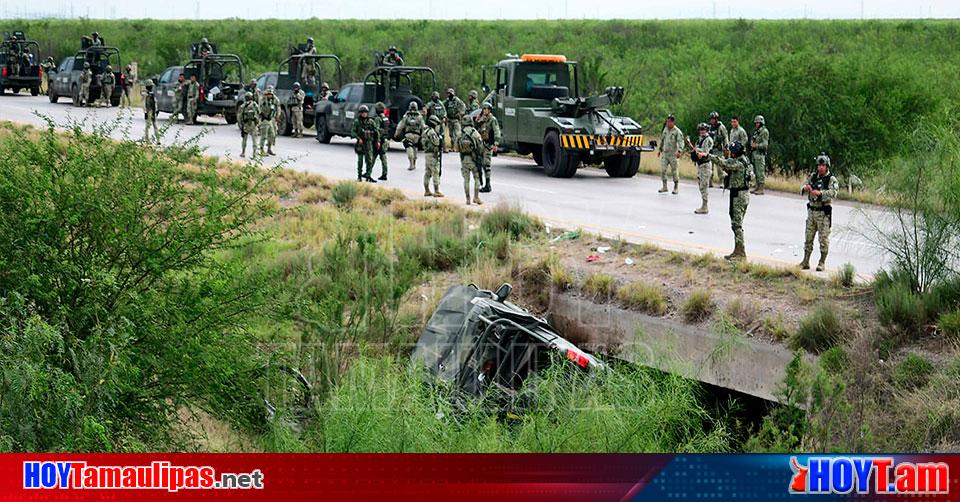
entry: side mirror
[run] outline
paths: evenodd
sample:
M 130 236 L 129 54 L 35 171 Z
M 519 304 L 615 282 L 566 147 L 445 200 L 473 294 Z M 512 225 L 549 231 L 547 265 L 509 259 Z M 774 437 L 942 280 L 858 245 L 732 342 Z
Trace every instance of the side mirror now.
M 503 302 L 507 299 L 512 291 L 512 286 L 508 283 L 504 283 L 499 287 L 498 287 L 495 293 L 498 301 Z

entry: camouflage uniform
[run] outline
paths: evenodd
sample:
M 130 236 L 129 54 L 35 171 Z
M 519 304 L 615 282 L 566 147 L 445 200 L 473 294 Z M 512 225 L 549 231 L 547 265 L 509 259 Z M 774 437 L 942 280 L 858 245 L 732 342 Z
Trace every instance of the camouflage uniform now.
M 115 76 L 112 70 L 112 67 L 108 65 L 105 69 L 100 78 L 101 90 L 100 100 L 102 100 L 103 106 L 110 107 L 112 104 L 112 95 L 115 85 Z
M 768 151 L 769 141 L 769 132 L 765 125 L 765 119 L 758 115 L 755 119 L 755 124 L 760 123 L 759 127 L 755 128 L 754 132 L 751 138 L 751 150 L 752 160 L 757 187 L 751 192 L 760 195 L 764 194 L 764 189 L 766 165 L 766 156 Z
M 323 82 L 315 100 L 320 101 L 325 101 L 329 100 L 333 93 L 329 89 L 329 85 L 325 82 Z
M 382 181 L 387 181 L 388 169 L 387 154 L 389 150 L 389 137 L 387 136 L 389 127 L 389 119 L 385 113 L 385 106 L 382 102 L 378 102 L 375 107 L 375 114 L 373 119 L 381 133 L 380 149 L 375 154 L 375 163 L 378 158 L 381 165 L 381 174 L 378 179 Z
M 441 100 L 438 92 L 434 91 L 431 100 L 426 104 L 427 110 L 425 120 L 427 120 L 432 116 L 436 116 L 441 120 L 441 124 L 445 124 L 447 121 L 447 113 L 445 105 Z
M 259 105 L 260 117 L 260 127 L 259 125 L 260 138 L 259 149 L 262 154 L 265 150 L 267 155 L 274 155 L 272 148 L 275 144 L 277 132 L 277 121 L 279 114 L 281 105 L 279 99 L 274 94 L 272 87 L 269 87 L 265 93 Z M 266 144 L 266 150 L 263 148 Z
M 819 234 L 820 257 L 817 271 L 823 271 L 829 250 L 829 240 L 832 221 L 832 200 L 838 194 L 839 184 L 837 179 L 829 170 L 829 158 L 822 154 L 817 160 L 826 159 L 827 172 L 821 177 L 816 170 L 812 173 L 806 184 L 801 188 L 801 194 L 807 193 L 808 198 L 804 250 L 804 258 L 799 267 L 809 269 L 809 260 L 813 250 L 813 240 Z M 816 196 L 812 195 L 815 190 L 821 193 Z
M 402 136 L 403 144 L 406 150 L 409 162 L 408 170 L 414 170 L 416 167 L 417 149 L 425 124 L 424 119 L 417 107 L 416 103 L 412 102 L 408 110 L 401 121 L 398 124 L 395 135 L 395 139 L 400 140 Z
M 134 83 L 132 68 L 126 67 L 122 75 L 121 89 L 122 91 L 120 101 L 120 107 L 131 107 L 131 89 Z
M 749 202 L 749 194 L 748 190 L 752 176 L 752 166 L 743 154 L 744 147 L 736 142 L 731 151 L 732 158 L 726 158 L 717 154 L 711 154 L 709 158 L 711 162 L 718 166 L 726 175 L 725 187 L 730 190 L 730 199 L 729 212 L 732 230 L 734 234 L 735 246 L 734 252 L 724 257 L 729 260 L 736 260 L 746 258 L 744 247 L 743 228 L 743 222 Z
M 697 160 L 697 172 L 698 184 L 702 201 L 702 206 L 695 211 L 696 214 L 708 214 L 708 208 L 709 182 L 712 176 L 712 163 L 708 156 Z M 694 151 L 702 153 L 709 154 L 713 148 L 713 140 L 708 134 L 699 138 Z
M 479 197 L 480 174 L 479 170 L 482 166 L 482 159 L 485 148 L 482 138 L 475 128 L 472 122 L 468 117 L 464 117 L 461 124 L 462 128 L 461 135 L 458 141 L 461 161 L 461 173 L 463 177 L 466 200 L 467 205 L 471 204 L 470 179 L 473 178 L 473 203 L 482 204 Z
M 43 77 L 42 81 L 43 85 L 43 94 L 48 95 L 50 87 L 50 78 L 51 70 L 56 67 L 56 64 L 52 57 L 49 57 L 40 65 L 43 72 Z
M 454 151 L 458 151 L 458 147 L 454 138 L 460 137 L 460 123 L 461 119 L 466 113 L 466 105 L 460 98 L 456 96 L 452 88 L 448 90 L 448 97 L 444 104 L 446 109 L 448 137 L 450 138 L 452 147 Z
M 357 140 L 355 147 L 355 151 L 357 155 L 357 177 L 358 181 L 365 180 L 371 182 L 375 182 L 371 177 L 373 170 L 374 157 L 378 149 L 380 136 L 380 131 L 376 123 L 370 116 L 365 117 L 361 114 L 366 110 L 366 105 L 360 107 L 360 113 L 358 113 L 358 118 L 354 121 L 351 132 L 351 137 Z M 366 164 L 366 169 L 364 172 L 364 164 Z
M 186 107 L 187 121 L 188 124 L 194 124 L 196 120 L 200 90 L 200 84 L 193 78 L 188 82 L 186 84 L 186 99 L 187 103 Z
M 498 147 L 501 140 L 501 130 L 498 121 L 492 112 L 492 106 L 488 103 L 484 103 L 482 108 L 488 108 L 491 110 L 488 116 L 484 110 L 478 117 L 477 127 L 484 142 L 485 147 L 483 157 L 483 168 L 485 180 L 485 185 L 481 188 L 481 192 L 489 192 L 492 190 L 491 185 L 491 168 L 493 151 Z
M 426 166 L 423 180 L 425 196 L 444 197 L 439 189 L 440 181 L 440 158 L 442 150 L 441 138 L 437 130 L 439 124 L 434 118 L 429 119 L 434 122 L 434 127 L 429 127 L 425 128 L 422 136 L 422 144 L 425 154 L 425 162 Z M 434 193 L 430 193 L 430 187 L 431 179 L 434 189 Z
M 469 114 L 475 111 L 480 109 L 481 105 L 478 99 L 478 92 L 472 89 L 469 93 L 467 102 L 465 105 L 466 109 L 466 113 Z
M 390 66 L 401 66 L 404 64 L 404 60 L 395 47 L 391 47 L 386 54 L 382 57 L 382 64 Z
M 170 122 L 177 122 L 184 110 L 184 94 L 186 85 L 185 81 L 178 79 L 178 82 L 174 92 L 174 98 L 172 106 L 172 110 L 170 118 L 169 117 Z
M 729 132 L 729 136 L 728 140 L 730 145 L 739 142 L 745 149 L 749 144 L 749 137 L 746 131 L 742 127 L 738 126 L 735 128 L 731 128 Z
M 241 157 L 245 156 L 247 142 L 249 137 L 251 142 L 252 152 L 252 156 L 258 155 L 257 146 L 258 148 L 258 135 L 260 111 L 259 106 L 253 97 L 249 99 L 245 98 L 244 102 L 241 106 L 239 114 L 239 119 L 242 126 L 242 146 Z M 252 94 L 247 94 L 246 96 L 252 96 Z
M 142 93 L 145 125 L 144 134 L 144 141 L 149 142 L 151 129 L 153 130 L 154 136 L 154 141 L 159 144 L 159 133 L 156 122 L 157 110 L 156 98 L 154 93 L 152 81 L 148 80 Z
M 661 176 L 662 186 L 658 193 L 664 193 L 668 191 L 667 182 L 668 167 L 672 172 L 673 184 L 673 194 L 678 194 L 678 184 L 679 176 L 678 159 L 679 153 L 683 147 L 683 134 L 679 127 L 675 125 L 671 128 L 665 125 L 662 131 L 658 148 L 661 166 Z
M 90 90 L 92 79 L 92 73 L 87 64 L 85 63 L 79 79 L 80 84 L 79 95 L 79 106 L 85 106 L 89 104 Z
M 291 116 L 293 136 L 300 138 L 303 136 L 303 107 L 305 98 L 305 94 L 303 90 L 299 88 L 299 84 L 295 84 L 295 88 L 290 98 L 288 103 Z
M 301 58 L 300 62 L 301 62 L 301 78 L 306 86 L 312 89 L 316 87 L 317 83 L 317 70 L 315 62 L 316 60 L 312 58 Z M 316 54 L 315 48 L 311 54 Z
M 724 124 L 719 121 L 719 116 L 715 111 L 711 115 L 711 119 L 717 118 L 715 125 L 712 120 L 708 123 L 710 127 L 709 134 L 714 142 L 710 154 L 715 155 L 725 156 L 729 147 L 729 139 L 727 130 Z M 713 163 L 714 169 L 709 182 L 709 186 L 713 187 L 713 178 L 715 175 L 717 179 L 722 181 L 723 177 L 720 165 Z

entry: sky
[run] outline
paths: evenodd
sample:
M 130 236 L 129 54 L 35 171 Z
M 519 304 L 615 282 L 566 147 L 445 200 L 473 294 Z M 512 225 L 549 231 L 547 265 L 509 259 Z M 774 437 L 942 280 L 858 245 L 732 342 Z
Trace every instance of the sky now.
M 435 0 L 335 0 L 328 1 L 234 0 L 144 0 L 136 1 L 96 0 L 0 0 L 0 19 L 27 18 L 70 18 L 77 17 L 100 18 L 206 19 L 239 18 L 249 19 L 268 18 L 296 19 L 309 17 L 341 19 L 375 18 L 386 19 L 599 19 L 619 18 L 642 19 L 727 18 L 774 19 L 797 18 L 824 19 L 897 18 L 960 18 L 960 2 L 953 0 L 720 0 L 604 0 L 600 1 L 566 0 L 487 0 L 463 2 Z

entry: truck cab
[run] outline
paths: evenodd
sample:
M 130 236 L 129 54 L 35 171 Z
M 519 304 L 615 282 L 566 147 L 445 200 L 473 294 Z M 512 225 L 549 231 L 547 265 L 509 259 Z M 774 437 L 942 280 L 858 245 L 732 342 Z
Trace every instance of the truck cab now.
M 89 102 L 94 102 L 100 98 L 101 88 L 101 77 L 106 70 L 106 65 L 111 65 L 116 83 L 110 98 L 110 106 L 118 106 L 122 92 L 122 62 L 119 48 L 110 46 L 87 46 L 79 51 L 73 56 L 65 58 L 56 68 L 49 77 L 50 83 L 49 101 L 55 104 L 61 96 L 69 96 L 76 107 L 80 102 L 80 76 L 83 70 L 83 63 L 89 63 L 92 75 L 89 94 Z

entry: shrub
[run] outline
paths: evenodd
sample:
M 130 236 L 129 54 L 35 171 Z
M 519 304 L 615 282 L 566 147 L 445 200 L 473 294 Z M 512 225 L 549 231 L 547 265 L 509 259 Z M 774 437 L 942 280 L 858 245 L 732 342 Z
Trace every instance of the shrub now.
M 358 194 L 358 187 L 356 183 L 351 181 L 341 181 L 332 188 L 331 197 L 334 203 L 337 207 L 344 208 L 350 207 Z
M 666 296 L 660 287 L 640 282 L 634 282 L 618 288 L 617 297 L 622 304 L 628 308 L 642 311 L 652 315 L 661 316 L 667 313 L 668 303 Z
M 881 286 L 879 291 L 874 295 L 878 318 L 882 325 L 890 328 L 897 333 L 909 336 L 919 334 L 922 327 L 925 322 L 925 310 L 921 296 L 913 292 L 909 286 L 899 281 L 894 281 Z
M 542 223 L 536 218 L 528 215 L 519 208 L 504 204 L 500 204 L 483 215 L 481 219 L 481 229 L 490 234 L 506 233 L 515 239 L 531 236 L 538 231 L 542 231 L 543 227 Z
M 953 312 L 942 314 L 938 321 L 938 326 L 942 333 L 949 338 L 960 343 L 960 309 Z
M 853 286 L 856 278 L 856 274 L 855 267 L 849 263 L 844 263 L 837 271 L 834 277 L 834 282 L 839 285 L 845 288 L 849 288 Z
M 849 365 L 850 361 L 849 355 L 843 347 L 838 346 L 834 346 L 821 353 L 819 357 L 819 363 L 821 368 L 832 374 L 838 374 L 844 372 Z
M 899 388 L 906 390 L 911 390 L 925 386 L 929 379 L 934 369 L 933 365 L 929 361 L 914 353 L 910 353 L 895 367 L 893 375 L 894 384 Z
M 614 277 L 603 273 L 595 272 L 588 275 L 585 280 L 582 288 L 584 292 L 592 296 L 594 300 L 606 301 L 613 297 L 616 291 L 616 283 Z
M 465 234 L 463 217 L 458 215 L 451 215 L 436 223 L 428 225 L 423 236 L 411 236 L 405 239 L 401 246 L 401 255 L 412 259 L 428 270 L 448 271 L 453 269 L 465 262 L 469 257 L 473 256 L 475 241 Z
M 683 316 L 686 321 L 692 323 L 698 323 L 710 318 L 715 307 L 715 304 L 710 293 L 705 290 L 698 289 L 692 292 L 689 297 L 685 300 L 680 309 Z
M 760 307 L 758 303 L 754 301 L 748 301 L 741 297 L 737 297 L 726 305 L 724 309 L 733 324 L 738 328 L 742 330 L 748 330 L 759 322 L 760 312 Z
M 793 350 L 804 349 L 811 352 L 821 352 L 832 347 L 844 338 L 847 331 L 834 306 L 827 303 L 821 303 L 813 312 L 804 317 L 801 321 L 797 331 L 790 339 L 790 345 Z
M 946 280 L 937 283 L 931 289 L 923 298 L 927 315 L 927 319 L 937 319 L 942 314 L 960 309 L 960 274 L 955 274 Z

